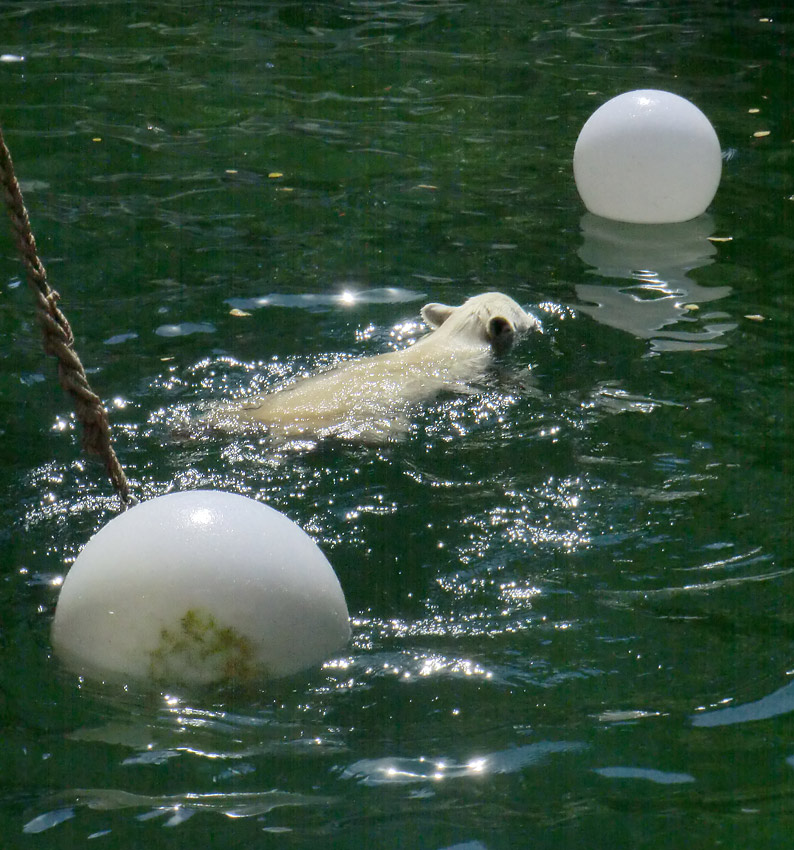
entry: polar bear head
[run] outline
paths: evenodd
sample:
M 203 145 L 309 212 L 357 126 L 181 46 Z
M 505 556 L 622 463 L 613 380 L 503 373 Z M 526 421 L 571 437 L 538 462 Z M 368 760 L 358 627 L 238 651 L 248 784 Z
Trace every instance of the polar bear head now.
M 464 304 L 456 307 L 438 303 L 429 303 L 422 308 L 421 314 L 426 323 L 438 333 L 464 341 L 489 344 L 498 354 L 510 348 L 517 333 L 541 329 L 539 321 L 523 310 L 519 304 L 507 295 L 497 292 L 489 292 L 469 298 Z

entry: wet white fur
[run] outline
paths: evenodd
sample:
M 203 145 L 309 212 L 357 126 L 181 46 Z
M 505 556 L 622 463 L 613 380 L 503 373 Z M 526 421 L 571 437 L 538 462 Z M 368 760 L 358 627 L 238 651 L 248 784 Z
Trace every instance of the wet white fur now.
M 249 423 L 263 423 L 273 437 L 285 440 L 299 440 L 331 437 L 377 443 L 384 442 L 406 430 L 408 424 L 407 413 L 413 404 L 429 400 L 444 390 L 463 392 L 470 391 L 469 384 L 485 376 L 495 356 L 510 347 L 516 334 L 539 328 L 539 323 L 508 296 L 495 291 L 470 298 L 462 306 L 454 307 L 435 303 L 427 304 L 421 311 L 423 319 L 433 330 L 406 349 L 351 361 L 257 398 L 246 399 L 237 407 L 223 413 L 224 424 L 239 427 Z

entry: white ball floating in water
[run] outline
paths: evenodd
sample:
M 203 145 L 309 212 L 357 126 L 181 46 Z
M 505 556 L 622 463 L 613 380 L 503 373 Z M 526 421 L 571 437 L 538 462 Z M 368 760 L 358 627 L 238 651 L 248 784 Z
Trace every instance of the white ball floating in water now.
M 351 634 L 345 597 L 332 567 L 312 539 L 291 520 L 270 507 L 237 494 L 199 490 L 170 494 L 146 501 L 117 516 L 92 537 L 80 553 L 64 580 L 52 625 L 52 641 L 55 652 L 71 670 L 99 678 L 183 684 L 208 684 L 226 681 L 254 681 L 288 675 L 320 663 L 345 645 Z
M 669 223 L 689 220 L 703 213 L 714 198 L 720 181 L 722 161 L 719 139 L 707 117 L 690 101 L 669 92 L 648 89 L 627 92 L 610 100 L 597 109 L 583 126 L 575 147 L 573 161 L 574 177 L 580 196 L 589 211 L 602 217 L 633 223 Z

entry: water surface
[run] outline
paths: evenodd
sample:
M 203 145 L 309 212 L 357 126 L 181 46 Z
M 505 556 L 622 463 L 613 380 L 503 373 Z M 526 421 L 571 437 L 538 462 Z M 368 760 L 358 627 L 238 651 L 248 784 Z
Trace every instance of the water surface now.
M 110 413 L 116 447 L 138 497 L 210 486 L 255 497 L 286 513 L 312 535 L 336 569 L 353 615 L 353 639 L 347 650 L 299 678 L 247 690 L 148 692 L 77 680 L 50 655 L 49 627 L 61 579 L 86 540 L 119 510 L 99 465 L 80 453 L 78 428 L 40 341 L 10 237 L 0 237 L 0 398 L 3 580 L 0 584 L 0 832 L 5 846 L 219 846 L 488 848 L 788 846 L 792 821 L 790 463 L 792 216 L 791 21 L 785 5 L 654 3 L 321 2 L 139 3 L 29 1 L 0 8 L 0 113 L 50 278 L 75 329 L 78 349 Z M 385 447 L 332 446 L 284 454 L 247 435 L 176 437 L 206 406 L 355 357 L 406 345 L 422 331 L 418 310 L 427 300 L 455 303 L 493 288 L 510 294 L 544 323 L 474 395 L 447 396 L 417 411 L 407 439 Z M 721 190 L 705 216 L 681 226 L 643 230 L 594 220 L 577 199 L 569 162 L 579 129 L 594 109 L 615 93 L 641 87 L 667 88 L 691 99 L 713 120 L 725 155 Z

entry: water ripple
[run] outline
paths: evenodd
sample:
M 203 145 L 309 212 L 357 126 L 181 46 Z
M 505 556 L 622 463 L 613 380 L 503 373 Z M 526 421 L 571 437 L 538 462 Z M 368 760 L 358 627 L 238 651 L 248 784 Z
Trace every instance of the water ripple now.
M 441 782 L 449 780 L 519 772 L 526 767 L 546 762 L 553 754 L 581 752 L 587 748 L 583 742 L 567 742 L 542 741 L 532 744 L 475 756 L 463 763 L 450 758 L 429 757 L 403 758 L 388 757 L 376 759 L 366 759 L 355 762 L 343 770 L 342 779 L 354 779 L 361 784 L 370 786 L 410 784 L 420 782 Z
M 89 789 L 72 789 L 52 796 L 43 806 L 52 808 L 28 821 L 22 831 L 29 833 L 39 833 L 52 828 L 74 816 L 76 809 L 82 807 L 92 810 L 105 812 L 129 809 L 146 809 L 139 819 L 168 816 L 165 826 L 176 826 L 195 813 L 202 811 L 213 812 L 234 818 L 243 818 L 260 816 L 280 807 L 287 806 L 307 807 L 312 806 L 327 806 L 333 802 L 332 798 L 299 794 L 275 790 L 243 793 L 186 793 L 174 795 L 152 796 L 113 789 L 93 788 Z

